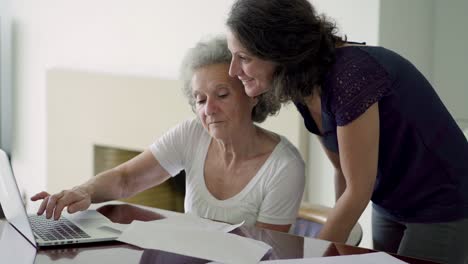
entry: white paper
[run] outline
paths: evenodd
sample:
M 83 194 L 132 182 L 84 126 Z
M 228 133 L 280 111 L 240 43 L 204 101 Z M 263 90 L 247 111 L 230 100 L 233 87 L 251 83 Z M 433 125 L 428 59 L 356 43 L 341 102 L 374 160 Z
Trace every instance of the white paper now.
M 303 258 L 317 257 L 317 255 L 319 255 L 324 254 L 327 250 L 329 246 L 329 243 L 325 243 L 316 239 L 313 239 L 308 237 L 304 237 L 303 246 Z
M 175 216 L 158 220 L 151 222 L 156 224 L 161 223 L 170 225 L 174 225 L 178 227 L 182 226 L 184 227 L 197 228 L 203 230 L 211 230 L 216 231 L 214 230 L 221 231 L 227 233 L 243 225 L 245 221 L 234 225 L 229 224 L 221 222 L 214 221 L 207 219 L 201 218 L 197 216 L 188 214 L 183 214 Z
M 262 261 L 259 263 L 266 264 L 346 264 L 350 263 L 369 264 L 376 264 L 374 263 L 383 264 L 404 264 L 406 263 L 386 253 L 382 252 L 377 252 L 373 253 L 362 254 L 352 255 L 333 256 L 327 257 L 320 257 L 300 259 L 271 260 L 266 261 Z
M 245 264 L 254 263 L 258 263 L 271 247 L 263 242 L 216 230 L 205 230 L 172 224 L 168 221 L 163 222 L 159 221 L 148 222 L 133 221 L 117 240 L 143 248 L 160 250 L 224 263 L 241 263 Z
M 187 227 L 194 228 L 202 230 L 215 230 L 227 233 L 243 225 L 245 221 L 238 224 L 233 225 L 225 223 L 213 221 L 208 219 L 201 218 L 197 216 L 186 214 L 181 214 L 166 218 L 152 221 L 148 221 L 144 223 L 158 224 L 173 225 L 177 227 Z M 130 224 L 107 223 L 103 226 L 122 232 L 130 226 Z

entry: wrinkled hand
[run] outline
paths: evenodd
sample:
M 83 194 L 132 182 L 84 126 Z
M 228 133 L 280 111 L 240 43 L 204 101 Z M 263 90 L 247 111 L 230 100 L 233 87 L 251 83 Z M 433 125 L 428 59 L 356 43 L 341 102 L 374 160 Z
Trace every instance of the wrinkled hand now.
M 67 207 L 67 212 L 71 214 L 79 211 L 83 211 L 89 208 L 91 204 L 91 197 L 89 193 L 84 188 L 80 187 L 76 187 L 70 190 L 64 190 L 58 193 L 51 195 L 44 191 L 37 194 L 31 197 L 32 202 L 33 201 L 43 200 L 38 210 L 37 214 L 42 215 L 45 211 L 46 215 L 46 218 L 50 219 L 52 217 L 57 221 L 60 217 L 64 208 Z

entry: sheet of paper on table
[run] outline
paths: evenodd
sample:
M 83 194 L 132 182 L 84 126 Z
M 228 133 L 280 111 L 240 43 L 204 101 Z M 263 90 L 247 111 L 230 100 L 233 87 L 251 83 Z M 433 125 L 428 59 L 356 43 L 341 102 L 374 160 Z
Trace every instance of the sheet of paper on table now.
M 194 228 L 198 228 L 204 230 L 214 230 L 221 231 L 227 233 L 243 225 L 245 221 L 238 224 L 233 225 L 225 223 L 213 221 L 208 219 L 201 218 L 193 215 L 187 214 L 180 214 L 182 215 L 177 215 L 166 218 L 153 221 L 145 222 L 147 223 L 162 224 L 168 224 L 177 226 L 181 226 Z M 123 232 L 131 224 L 108 223 L 103 226 L 108 227 Z
M 208 223 L 203 219 L 200 221 L 196 220 L 197 224 L 193 224 L 194 219 L 190 220 L 184 217 L 178 217 L 148 222 L 134 221 L 124 230 L 117 240 L 143 248 L 161 250 L 193 257 L 226 263 L 258 263 L 271 247 L 263 242 L 225 232 L 234 226 L 216 222 Z

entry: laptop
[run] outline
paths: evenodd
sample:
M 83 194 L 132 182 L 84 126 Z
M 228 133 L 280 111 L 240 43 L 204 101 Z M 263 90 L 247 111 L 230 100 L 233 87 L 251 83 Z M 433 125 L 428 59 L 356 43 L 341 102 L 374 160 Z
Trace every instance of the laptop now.
M 6 220 L 20 233 L 36 247 L 54 246 L 68 244 L 99 242 L 115 240 L 120 235 L 116 231 L 110 228 L 102 227 L 106 224 L 111 223 L 111 221 L 95 210 L 88 210 L 73 214 L 63 213 L 61 219 L 56 221 L 52 219 L 46 219 L 44 215 L 38 217 L 36 214 L 28 215 L 15 179 L 9 159 L 5 152 L 0 149 L 0 201 Z

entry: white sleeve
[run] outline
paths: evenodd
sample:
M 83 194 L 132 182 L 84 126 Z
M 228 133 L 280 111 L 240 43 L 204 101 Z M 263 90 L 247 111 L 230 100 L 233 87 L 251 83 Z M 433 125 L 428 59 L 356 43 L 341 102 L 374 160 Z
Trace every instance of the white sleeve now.
M 200 125 L 198 125 L 196 119 L 192 119 L 183 122 L 174 127 L 165 133 L 165 134 L 150 145 L 150 150 L 154 156 L 165 170 L 171 175 L 174 176 L 178 174 L 181 170 L 185 169 L 187 161 L 190 151 L 192 151 L 195 143 L 193 139 L 199 138 L 201 132 L 203 131 Z
M 290 160 L 271 177 L 271 181 L 267 186 L 267 192 L 260 209 L 259 215 L 257 220 L 260 222 L 279 225 L 293 224 L 296 220 L 298 212 L 302 199 L 305 183 L 305 166 L 303 160 L 300 158 Z

